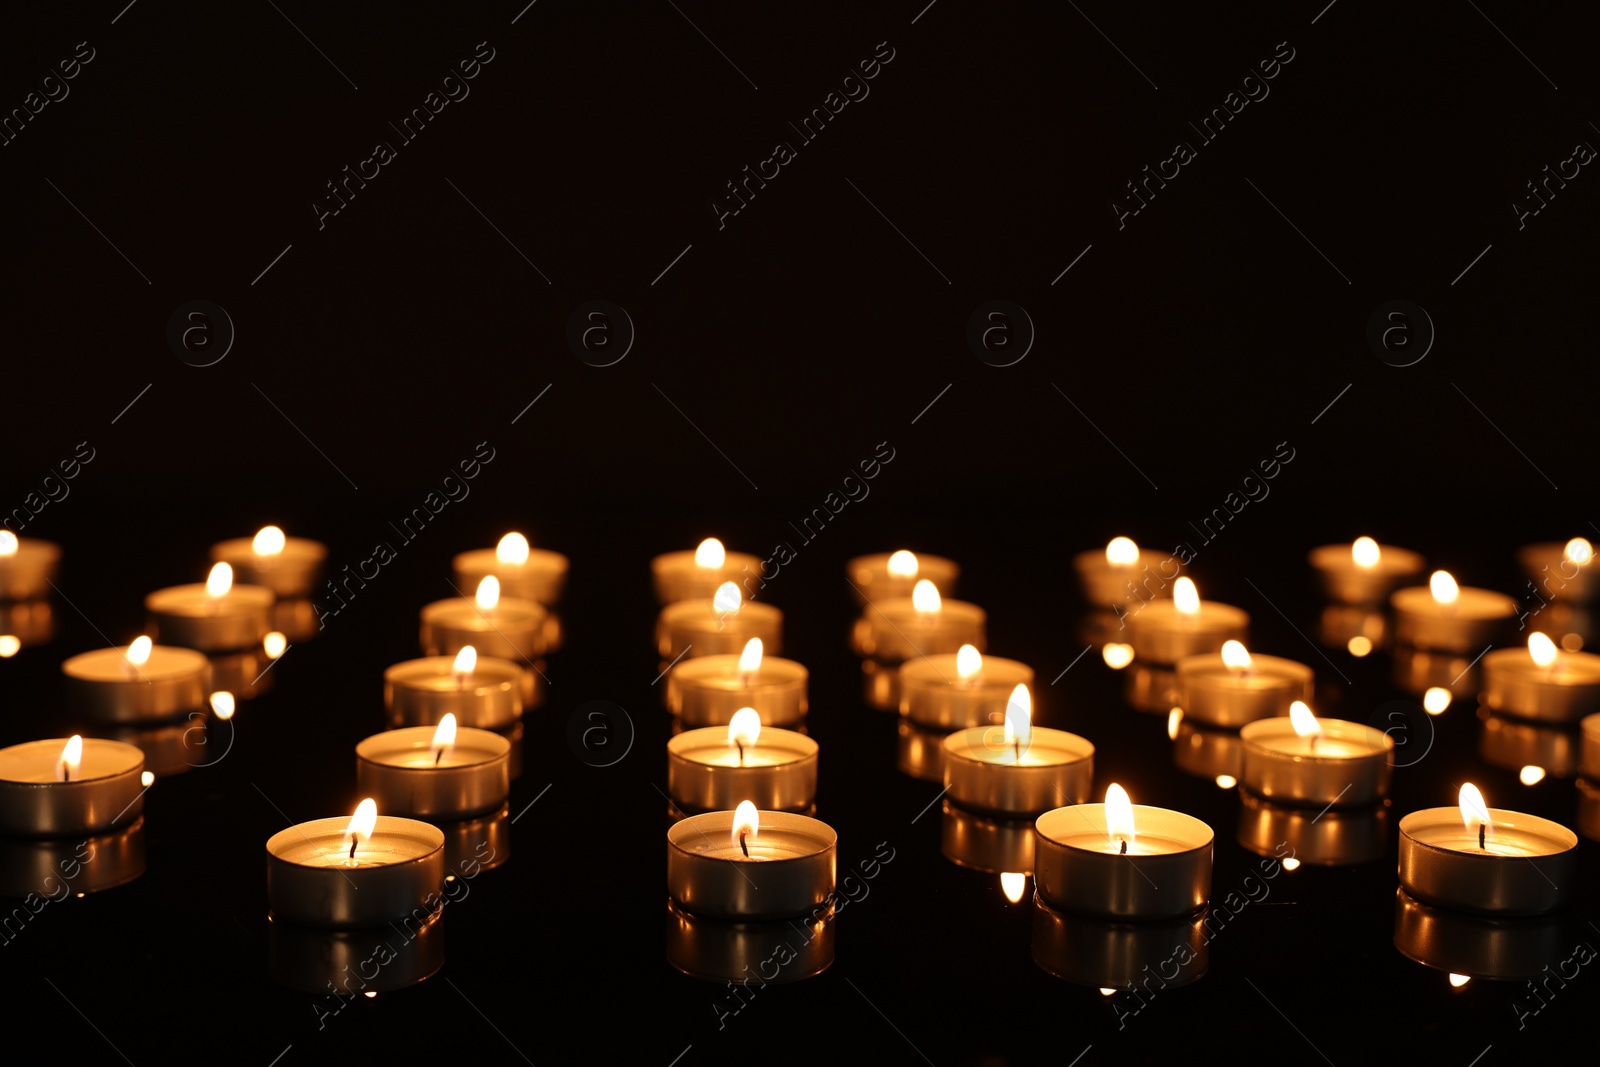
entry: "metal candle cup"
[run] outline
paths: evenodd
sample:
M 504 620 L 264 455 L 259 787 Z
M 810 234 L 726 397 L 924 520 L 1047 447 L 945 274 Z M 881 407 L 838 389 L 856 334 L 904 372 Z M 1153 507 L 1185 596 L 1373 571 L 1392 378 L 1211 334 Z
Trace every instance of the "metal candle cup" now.
M 144 756 L 137 747 L 116 741 L 84 737 L 80 762 L 70 781 L 56 780 L 67 737 L 25 743 L 0 749 L 0 834 L 56 838 L 103 832 L 138 819 L 142 812 L 142 789 L 140 778 L 144 768 Z
M 834 961 L 835 915 L 832 905 L 801 920 L 777 922 L 732 922 L 695 916 L 668 899 L 666 953 L 669 964 L 689 976 L 719 983 L 745 980 L 758 975 L 762 985 L 780 985 L 812 977 L 826 969 Z
M 1516 772 L 1530 767 L 1556 778 L 1570 777 L 1577 768 L 1580 757 L 1580 737 L 1570 730 L 1491 714 L 1480 714 L 1479 756 L 1488 764 Z
M 1531 918 L 1488 918 L 1429 906 L 1408 895 L 1404 889 L 1396 889 L 1394 945 L 1401 954 L 1418 963 L 1452 975 L 1503 980 L 1538 976 L 1571 950 L 1570 932 L 1561 917 Z
M 797 811 L 808 808 L 815 799 L 819 746 L 815 740 L 796 732 L 763 726 L 756 743 L 746 745 L 743 754 L 729 742 L 726 725 L 686 731 L 668 739 L 668 794 L 683 811 L 731 811 L 741 800 L 749 800 L 762 810 Z
M 1180 612 L 1173 601 L 1146 602 L 1137 612 L 1128 614 L 1129 637 L 1136 659 L 1149 664 L 1175 664 L 1186 657 L 1218 652 L 1227 640 L 1245 640 L 1249 623 L 1249 614 L 1233 606 L 1211 601 L 1201 601 L 1197 612 L 1190 614 Z
M 81 895 L 113 888 L 138 878 L 146 870 L 146 843 L 142 817 L 107 833 L 72 835 L 61 839 L 0 837 L 0 896 L 23 898 L 33 894 L 41 898 L 62 899 L 62 889 Z
M 1190 914 L 1206 904 L 1210 896 L 1214 835 L 1210 826 L 1192 816 L 1162 808 L 1132 805 L 1137 836 L 1123 855 L 1108 833 L 1105 805 L 1097 803 L 1058 808 L 1040 815 L 1036 822 L 1035 878 L 1039 896 L 1053 907 L 1079 914 L 1122 919 L 1172 918 Z
M 326 929 L 370 928 L 433 910 L 445 873 L 443 832 L 423 821 L 379 815 L 369 839 L 358 847 L 351 866 L 349 840 L 344 834 L 351 820 L 348 816 L 315 820 L 292 826 L 273 835 L 266 843 L 268 904 L 277 918 L 302 925 Z
M 459 677 L 454 670 L 454 656 L 435 656 L 401 662 L 384 670 L 384 697 L 390 723 L 394 726 L 436 726 L 447 713 L 456 715 L 459 725 L 499 730 L 520 718 L 523 708 L 519 687 L 522 670 L 516 663 L 487 657 L 477 658 L 473 671 Z
M 908 575 L 890 573 L 889 563 L 892 553 L 876 553 L 853 558 L 847 562 L 847 571 L 857 603 L 862 605 L 893 598 L 910 597 L 916 582 L 925 579 L 930 581 L 942 596 L 951 596 L 956 588 L 960 570 L 959 565 L 952 560 L 943 557 L 919 553 L 915 554 L 917 565 L 915 572 Z
M 667 833 L 667 874 L 669 894 L 686 910 L 700 917 L 735 919 L 781 919 L 805 915 L 828 900 L 835 889 L 837 836 L 831 827 L 816 819 L 791 813 L 759 811 L 759 832 L 747 838 L 748 858 L 732 838 L 735 811 L 718 811 L 684 818 L 673 825 Z
M 760 638 L 766 650 L 773 653 L 781 652 L 782 611 L 771 605 L 745 600 L 735 612 L 725 614 L 716 610 L 710 596 L 668 604 L 660 613 L 655 627 L 658 652 L 664 661 L 740 652 L 751 638 Z
M 919 612 L 910 596 L 878 601 L 867 606 L 856 631 L 856 652 L 882 661 L 896 663 L 927 655 L 957 652 L 962 644 L 972 644 L 981 652 L 985 647 L 986 613 L 973 603 L 944 599 L 936 611 Z
M 61 554 L 60 547 L 52 542 L 31 538 L 18 538 L 16 552 L 0 556 L 0 601 L 26 601 L 48 596 L 52 590 L 52 581 L 56 575 Z
M 1309 666 L 1288 659 L 1251 653 L 1249 667 L 1240 669 L 1228 667 L 1218 653 L 1185 657 L 1176 664 L 1178 703 L 1187 719 L 1220 727 L 1239 727 L 1257 720 L 1286 715 L 1295 700 L 1310 701 L 1313 693 L 1313 671 Z
M 951 734 L 943 740 L 945 794 L 955 803 L 979 811 L 1015 815 L 1035 814 L 1070 804 L 1083 804 L 1092 788 L 1094 745 L 1082 737 L 1060 730 L 1032 726 L 1029 740 L 1019 746 L 1003 743 L 1001 726 L 972 727 Z
M 1003 716 L 1010 695 L 1018 684 L 1032 686 L 1035 672 L 1029 667 L 1015 660 L 984 656 L 978 673 L 969 678 L 961 678 L 957 669 L 957 654 L 942 653 L 909 660 L 899 668 L 900 712 L 912 722 L 929 729 L 946 730 L 978 726 L 991 722 L 995 712 Z
M 1249 723 L 1240 730 L 1243 757 L 1240 781 L 1249 791 L 1278 803 L 1296 805 L 1363 807 L 1377 802 L 1388 793 L 1394 742 L 1388 734 L 1366 725 L 1339 720 L 1318 719 L 1321 734 L 1299 737 L 1288 718 L 1275 718 Z
M 61 669 L 67 680 L 67 701 L 71 710 L 99 723 L 130 723 L 167 720 L 204 707 L 211 690 L 211 671 L 209 661 L 203 653 L 187 648 L 152 646 L 148 660 L 138 666 L 127 660 L 124 649 L 115 647 L 85 652 L 63 662 Z
M 481 656 L 518 662 L 536 659 L 548 651 L 547 610 L 535 602 L 503 596 L 493 608 L 480 609 L 472 595 L 433 602 L 421 609 L 420 645 L 425 655 L 453 655 L 467 645 L 473 645 Z
M 1006 873 L 1031 874 L 1034 867 L 1035 833 L 1033 819 L 991 819 L 968 811 L 946 801 L 942 806 L 941 850 L 945 857 L 958 865 L 990 873 Z
M 944 750 L 943 743 L 948 736 L 947 732 L 926 730 L 902 718 L 898 724 L 897 765 L 899 771 L 917 779 L 943 783 Z
M 436 762 L 432 746 L 436 727 L 422 726 L 388 731 L 368 737 L 356 745 L 358 791 L 376 800 L 380 809 L 410 816 L 440 819 L 460 819 L 499 809 L 509 795 L 509 740 L 491 731 L 464 727 L 458 729 L 454 744 Z
M 654 591 L 659 604 L 664 605 L 687 600 L 710 599 L 724 582 L 732 581 L 740 585 L 742 595 L 751 596 L 744 583 L 752 575 L 760 577 L 762 562 L 757 556 L 739 552 L 724 552 L 724 562 L 714 567 L 703 567 L 696 564 L 696 550 L 682 550 L 662 554 L 653 558 L 651 566 Z
M 1242 743 L 1237 732 L 1196 726 L 1185 719 L 1180 721 L 1173 738 L 1173 750 L 1174 764 L 1187 773 L 1201 778 L 1214 779 L 1225 776 L 1237 780 L 1241 774 L 1243 759 Z
M 0 601 L 0 635 L 9 635 L 16 638 L 21 648 L 32 647 L 48 643 L 55 636 L 53 604 L 48 600 L 36 599 L 24 601 Z
M 1497 638 L 1517 612 L 1517 603 L 1512 598 L 1487 590 L 1460 586 L 1458 599 L 1450 603 L 1441 603 L 1435 600 L 1429 587 L 1421 586 L 1397 590 L 1390 598 L 1395 614 L 1395 641 L 1422 649 L 1469 654 L 1475 654 Z
M 1556 822 L 1504 809 L 1487 808 L 1492 824 L 1485 837 L 1485 849 L 1478 849 L 1478 833 L 1467 828 L 1458 807 L 1438 807 L 1411 812 L 1399 821 L 1399 880 L 1408 893 L 1418 900 L 1441 907 L 1488 914 L 1533 915 L 1555 911 L 1572 897 L 1577 876 L 1576 834 Z
M 1527 545 L 1518 551 L 1518 562 L 1540 597 L 1546 600 L 1585 601 L 1591 598 L 1597 588 L 1595 580 L 1589 573 L 1593 568 L 1593 559 L 1580 564 L 1569 558 L 1566 553 L 1567 543 L 1553 542 Z
M 1150 565 L 1157 563 L 1157 553 L 1142 552 L 1132 562 L 1124 564 L 1109 562 L 1105 549 L 1094 549 L 1075 554 L 1073 561 L 1085 601 L 1098 608 L 1124 604 L 1153 595 L 1158 598 L 1171 597 L 1171 580 L 1150 574 Z M 1154 590 L 1148 581 L 1155 577 Z M 1158 557 L 1163 561 L 1171 561 L 1166 557 Z
M 1323 545 L 1311 551 L 1308 558 L 1311 565 L 1317 572 L 1325 596 L 1332 601 L 1345 604 L 1379 604 L 1401 583 L 1420 574 L 1425 566 L 1423 558 L 1415 552 L 1387 545 L 1379 545 L 1379 559 L 1371 566 L 1359 566 L 1353 559 L 1351 545 Z
M 1240 845 L 1260 855 L 1275 858 L 1292 858 L 1302 863 L 1321 866 L 1349 866 L 1379 861 L 1386 856 L 1391 816 L 1386 803 L 1359 809 L 1332 809 L 1319 813 L 1315 809 L 1291 807 L 1270 802 L 1246 791 L 1242 792 L 1237 838 Z
M 271 590 L 260 586 L 235 584 L 220 596 L 211 596 L 203 582 L 160 589 L 146 596 L 145 605 L 154 634 L 165 643 L 208 652 L 227 652 L 258 645 L 270 630 L 270 616 L 275 597 Z
M 454 583 L 460 590 L 476 589 L 483 578 L 492 575 L 499 579 L 502 595 L 531 601 L 544 605 L 558 604 L 562 596 L 569 567 L 568 556 L 553 551 L 530 548 L 525 562 L 516 563 L 500 561 L 495 548 L 464 551 L 453 558 Z
M 313 595 L 327 556 L 327 547 L 316 540 L 294 537 L 284 538 L 282 551 L 272 554 L 257 554 L 251 538 L 230 539 L 213 544 L 210 551 L 211 561 L 229 563 L 238 581 L 244 584 L 267 588 L 280 598 L 306 598 Z
M 666 675 L 665 705 L 687 727 L 726 726 L 735 711 L 743 707 L 754 707 L 764 726 L 791 726 L 804 721 L 808 708 L 808 670 L 796 661 L 764 655 L 757 671 L 748 673 L 739 671 L 739 654 L 718 654 L 700 657 L 688 656 Z
M 1055 910 L 1037 894 L 1034 899 L 1031 947 L 1034 963 L 1051 975 L 1084 986 L 1106 990 L 1149 991 L 1150 977 L 1159 975 L 1162 990 L 1185 986 L 1205 976 L 1209 963 L 1209 933 L 1204 926 L 1206 914 L 1201 912 L 1175 919 L 1134 923 L 1105 921 Z
M 1600 655 L 1582 652 L 1557 651 L 1555 662 L 1547 667 L 1536 664 L 1527 648 L 1506 648 L 1487 653 L 1482 661 L 1485 704 L 1493 710 L 1509 715 L 1551 723 L 1572 723 L 1600 710 Z

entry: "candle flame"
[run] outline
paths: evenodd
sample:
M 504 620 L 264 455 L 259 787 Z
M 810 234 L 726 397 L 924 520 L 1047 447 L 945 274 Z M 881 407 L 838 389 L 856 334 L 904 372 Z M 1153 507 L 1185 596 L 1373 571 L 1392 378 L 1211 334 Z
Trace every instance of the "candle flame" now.
M 530 548 L 527 538 L 519 532 L 506 533 L 498 542 L 496 548 L 496 559 L 499 564 L 514 565 L 525 564 L 529 558 Z
M 1134 652 L 1132 646 L 1124 643 L 1113 642 L 1105 645 L 1102 651 L 1102 657 L 1107 666 L 1115 670 L 1120 670 L 1128 666 L 1134 660 Z
M 225 562 L 218 562 L 210 570 L 205 585 L 207 594 L 215 599 L 226 595 L 231 590 L 233 583 L 233 573 L 231 565 Z
M 1452 695 L 1449 689 L 1435 686 L 1427 689 L 1423 697 L 1423 708 L 1429 715 L 1437 715 L 1443 713 L 1451 705 Z
M 966 681 L 971 679 L 981 672 L 983 665 L 983 657 L 976 647 L 970 644 L 963 644 L 959 649 L 956 655 L 956 670 L 960 680 Z
M 1224 774 L 1215 777 L 1215 783 L 1218 788 L 1225 790 L 1234 789 L 1237 785 L 1237 778 L 1231 775 Z
M 1128 793 L 1118 784 L 1112 783 L 1107 790 L 1104 803 L 1108 834 L 1113 846 L 1121 844 L 1131 844 L 1135 838 L 1133 808 Z
M 1195 583 L 1189 577 L 1179 577 L 1175 583 L 1173 597 L 1176 610 L 1182 615 L 1193 615 L 1198 613 L 1200 609 L 1200 598 Z
M 1320 736 L 1323 731 L 1320 723 L 1306 703 L 1302 701 L 1297 700 L 1292 702 L 1290 712 L 1291 725 L 1297 736 L 1304 737 Z
M 1229 640 L 1224 643 L 1220 653 L 1223 664 L 1229 669 L 1239 671 L 1250 670 L 1252 663 L 1251 657 L 1245 646 L 1237 640 Z
M 1457 973 L 1450 973 L 1448 977 L 1449 983 L 1452 988 L 1461 988 L 1467 985 L 1471 980 L 1470 976 Z
M 1431 575 L 1429 584 L 1432 597 L 1439 604 L 1454 604 L 1459 596 L 1459 587 L 1455 579 L 1446 571 L 1441 570 L 1435 572 Z
M 759 828 L 759 815 L 756 807 L 749 799 L 741 802 L 736 806 L 732 827 L 731 835 L 733 843 L 738 848 L 741 844 L 741 839 L 748 835 L 751 839 L 757 836 Z
M 1130 538 L 1120 536 L 1112 539 L 1108 544 L 1105 551 L 1106 558 L 1108 563 L 1115 566 L 1130 566 L 1138 563 L 1140 556 L 1140 551 L 1136 543 Z
M 1356 539 L 1352 546 L 1352 558 L 1355 565 L 1360 568 L 1369 569 L 1376 566 L 1379 562 L 1381 557 L 1380 547 L 1374 539 L 1365 535 Z
M 19 540 L 15 534 L 7 529 L 0 529 L 0 556 L 13 556 L 19 551 Z
M 1545 778 L 1547 773 L 1544 767 L 1534 765 L 1526 765 L 1519 770 L 1519 781 L 1526 786 L 1532 786 L 1537 784 Z
M 1590 562 L 1594 556 L 1594 548 L 1588 540 L 1582 537 L 1577 537 L 1566 543 L 1563 553 L 1564 558 L 1581 566 Z
M 259 530 L 252 541 L 252 551 L 255 556 L 277 556 L 285 549 L 286 539 L 284 532 L 278 526 L 268 525 Z
M 1481 793 L 1476 786 L 1470 783 L 1464 783 L 1459 792 L 1459 806 L 1463 821 L 1469 833 L 1482 828 L 1492 828 L 1492 823 L 1487 806 Z
M 1297 869 L 1301 866 L 1301 860 L 1293 856 L 1284 858 L 1282 865 L 1285 871 L 1293 871 Z
M 712 605 L 715 612 L 721 615 L 736 614 L 742 607 L 742 597 L 738 585 L 732 581 L 728 581 L 721 584 L 716 590 L 713 597 Z
M 753 675 L 760 671 L 764 656 L 764 643 L 760 637 L 752 637 L 745 645 L 739 657 L 738 664 L 738 670 L 743 675 Z
M 480 582 L 475 594 L 475 601 L 477 608 L 481 611 L 489 611 L 495 609 L 499 603 L 501 591 L 499 579 L 493 575 L 487 575 Z
M 210 694 L 209 703 L 215 716 L 222 721 L 227 721 L 234 715 L 236 708 L 236 701 L 234 696 L 230 691 L 220 690 Z
M 1183 717 L 1183 712 L 1181 707 L 1174 706 L 1169 713 L 1167 724 L 1167 734 L 1170 740 L 1176 740 Z
M 757 741 L 762 728 L 759 715 L 754 708 L 745 707 L 737 710 L 730 719 L 728 730 L 728 742 L 730 747 L 753 747 Z
M 469 644 L 462 647 L 453 661 L 452 672 L 458 681 L 462 680 L 473 673 L 476 667 L 478 658 L 475 647 Z
M 446 713 L 442 718 L 434 734 L 430 748 L 430 752 L 436 764 L 445 756 L 450 754 L 456 741 L 457 729 L 457 721 L 454 713 Z
M 73 735 L 66 743 L 57 762 L 56 771 L 56 781 L 71 782 L 77 777 L 82 757 L 83 739 L 81 735 Z
M 1351 655 L 1357 658 L 1362 658 L 1369 654 L 1373 648 L 1372 640 L 1364 635 L 1359 634 L 1351 636 L 1347 642 L 1347 649 Z
M 921 579 L 914 585 L 912 596 L 913 607 L 919 613 L 936 613 L 941 610 L 942 602 L 939 592 L 932 582 L 926 579 Z
M 153 772 L 146 770 L 141 773 L 140 779 L 142 787 L 149 788 L 154 784 L 155 776 Z
M 1026 874 L 1017 872 L 1003 872 L 1000 876 L 1001 889 L 1010 903 L 1018 903 L 1023 897 L 1026 885 Z
M 282 656 L 288 645 L 286 637 L 281 631 L 271 631 L 263 637 L 263 651 L 268 658 L 274 660 Z
M 1543 668 L 1549 668 L 1556 662 L 1558 655 L 1558 648 L 1546 634 L 1539 632 L 1532 632 L 1528 640 L 1528 650 L 1532 659 L 1537 666 Z
M 0 636 L 0 658 L 9 658 L 15 655 L 21 648 L 21 641 L 16 635 L 6 634 Z
M 919 573 L 919 562 L 915 554 L 908 550 L 899 550 L 890 555 L 886 565 L 886 569 L 889 576 L 899 578 L 913 578 Z
M 369 840 L 375 828 L 377 817 L 377 809 L 375 799 L 367 798 L 361 801 L 351 819 L 343 836 L 346 849 L 353 845 L 358 847 Z
M 1018 684 L 1010 695 L 1006 709 L 1003 727 L 1003 741 L 1007 746 L 1015 745 L 1025 749 L 1031 741 L 1031 695 L 1026 684 Z
M 722 543 L 717 538 L 706 538 L 697 547 L 694 554 L 695 566 L 706 569 L 718 569 L 724 566 L 726 555 L 726 551 Z
M 123 654 L 127 662 L 134 666 L 142 666 L 149 660 L 153 647 L 153 643 L 150 637 L 141 635 L 133 640 Z

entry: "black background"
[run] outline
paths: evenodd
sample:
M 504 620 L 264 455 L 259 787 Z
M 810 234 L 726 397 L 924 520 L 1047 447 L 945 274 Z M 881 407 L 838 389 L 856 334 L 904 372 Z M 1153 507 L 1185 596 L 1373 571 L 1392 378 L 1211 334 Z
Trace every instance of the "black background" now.
M 60 658 L 138 634 L 144 593 L 204 576 L 206 546 L 270 522 L 329 543 L 334 571 L 390 541 L 399 555 L 308 644 L 289 651 L 271 694 L 242 708 L 225 761 L 157 784 L 147 797 L 149 873 L 123 889 L 52 905 L 0 954 L 15 1025 L 77 1062 L 337 1062 L 429 1052 L 501 1062 L 711 1062 L 747 1058 L 1004 1064 L 1151 1061 L 1184 1055 L 1498 1062 L 1562 1049 L 1594 995 L 1588 970 L 1518 1030 L 1515 985 L 1475 982 L 1459 993 L 1392 947 L 1393 863 L 1293 874 L 1217 939 L 1208 976 L 1119 1025 L 1100 994 L 1050 978 L 1029 959 L 1029 910 L 939 855 L 934 786 L 895 771 L 893 720 L 860 705 L 843 561 L 905 544 L 960 560 L 964 595 L 990 610 L 990 647 L 1054 678 L 1080 652 L 1070 555 L 1123 532 L 1160 549 L 1191 541 L 1202 591 L 1253 613 L 1253 647 L 1316 666 L 1321 703 L 1362 721 L 1394 696 L 1386 660 L 1306 647 L 1315 610 L 1304 551 L 1365 532 L 1418 549 L 1465 581 L 1520 593 L 1515 547 L 1594 531 L 1586 416 L 1595 203 L 1585 168 L 1518 229 L 1524 184 L 1594 140 L 1593 13 L 1577 6 L 1306 4 L 695 4 L 209 5 L 119 1 L 13 13 L 0 40 L 0 109 L 15 107 L 86 40 L 95 57 L 0 153 L 6 212 L 4 509 L 11 514 L 85 440 L 95 457 L 21 532 L 64 545 L 58 640 L 0 664 L 5 744 L 62 731 Z M 438 979 L 353 1005 L 320 1028 L 311 999 L 267 980 L 261 842 L 285 823 L 347 812 L 355 801 L 350 746 L 381 725 L 381 669 L 415 653 L 415 609 L 447 594 L 448 557 L 515 527 L 572 556 L 567 648 L 550 662 L 551 701 L 529 717 L 513 813 L 551 786 L 514 829 L 514 859 L 446 910 L 449 956 Z M 897 855 L 838 927 L 838 962 L 816 980 L 767 991 L 719 1031 L 715 987 L 676 974 L 663 955 L 664 715 L 653 684 L 648 558 L 711 535 L 766 557 L 780 541 L 797 549 L 765 596 L 786 610 L 786 649 L 813 670 L 811 730 L 823 747 L 819 815 L 839 829 L 842 869 L 888 840 Z M 1097 742 L 1097 788 L 1119 779 L 1138 801 L 1188 810 L 1218 828 L 1216 886 L 1236 885 L 1254 860 L 1231 840 L 1238 799 L 1173 769 L 1161 722 L 1124 707 L 1116 677 L 1091 654 L 1039 694 L 1040 718 Z M 1573 823 L 1572 782 L 1526 787 L 1478 761 L 1471 701 L 1442 716 L 1430 756 L 1396 777 L 1395 812 L 1448 803 L 1469 776 L 1497 803 Z M 621 763 L 595 769 L 567 746 L 567 718 L 595 698 L 624 706 L 638 735 Z M 1038 337 L 1016 365 L 991 367 L 967 347 L 968 316 L 995 298 L 1026 308 Z M 573 309 L 599 298 L 626 308 L 638 338 L 615 366 L 591 367 L 565 341 Z M 1438 337 L 1420 363 L 1390 366 L 1365 341 L 1372 311 L 1397 298 L 1425 307 Z M 224 307 L 237 334 L 225 359 L 197 369 L 167 345 L 169 317 L 192 299 Z M 1283 442 L 1296 456 L 1210 545 L 1190 530 Z M 410 544 L 390 531 L 483 442 L 496 457 Z M 894 56 L 814 142 L 789 130 L 883 42 Z M 390 130 L 484 40 L 495 56 L 412 142 Z M 810 543 L 792 529 L 883 442 L 896 458 Z M 1275 51 L 1294 57 L 1210 144 L 1189 129 Z M 1112 202 L 1181 139 L 1199 154 L 1120 230 Z M 720 228 L 711 202 L 783 139 L 798 156 Z M 397 157 L 321 227 L 312 203 L 382 139 Z M 1584 842 L 1581 928 L 1594 914 L 1595 844 Z

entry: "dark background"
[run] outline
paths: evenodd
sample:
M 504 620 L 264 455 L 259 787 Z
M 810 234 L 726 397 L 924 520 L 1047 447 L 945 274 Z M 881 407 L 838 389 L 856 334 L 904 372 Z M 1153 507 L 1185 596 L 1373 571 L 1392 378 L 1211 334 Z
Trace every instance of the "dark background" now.
M 1594 531 L 1586 416 L 1595 203 L 1585 168 L 1518 229 L 1524 184 L 1593 142 L 1592 10 L 1491 4 L 1368 5 L 848 4 L 218 5 L 118 1 L 13 13 L 0 39 L 0 110 L 10 111 L 85 40 L 95 56 L 0 152 L 6 212 L 4 511 L 20 506 L 85 441 L 95 458 L 19 531 L 64 545 L 56 642 L 0 664 L 5 744 L 62 731 L 60 659 L 138 634 L 145 592 L 204 577 L 206 546 L 269 522 L 328 543 L 334 571 L 390 541 L 399 555 L 308 644 L 289 651 L 271 694 L 242 708 L 225 761 L 157 784 L 147 797 L 148 873 L 127 887 L 51 906 L 0 952 L 10 1014 L 79 1062 L 322 1062 L 440 1052 L 494 1062 L 717 1062 L 751 1057 L 1001 1064 L 1152 1061 L 1206 1047 L 1304 1062 L 1411 1057 L 1487 1064 L 1560 1050 L 1594 995 L 1588 969 L 1521 1030 L 1511 1006 L 1522 986 L 1478 981 L 1458 992 L 1392 947 L 1393 864 L 1296 872 L 1218 937 L 1205 979 L 1161 998 L 1123 1028 L 1100 994 L 1047 977 L 1029 958 L 1029 910 L 939 855 L 934 786 L 894 770 L 894 720 L 860 705 L 844 560 L 904 545 L 960 560 L 964 595 L 990 610 L 990 649 L 1032 663 L 1044 684 L 1080 653 L 1070 555 L 1123 532 L 1161 550 L 1189 540 L 1202 591 L 1253 613 L 1253 647 L 1316 666 L 1321 702 L 1361 721 L 1395 697 L 1386 660 L 1307 648 L 1315 607 L 1304 551 L 1365 532 L 1418 550 L 1465 581 L 1520 594 L 1515 547 Z M 514 858 L 446 911 L 448 961 L 436 980 L 353 1005 L 320 1029 L 311 998 L 268 981 L 261 843 L 284 824 L 351 810 L 351 745 L 381 725 L 381 669 L 415 653 L 415 609 L 446 594 L 449 557 L 515 527 L 572 557 L 567 648 L 550 662 L 550 702 L 529 716 L 513 814 L 552 785 L 514 829 Z M 765 557 L 782 541 L 797 551 L 765 595 L 787 611 L 786 648 L 813 670 L 811 730 L 824 747 L 818 815 L 839 829 L 841 870 L 888 840 L 897 857 L 839 922 L 837 963 L 818 979 L 768 991 L 718 1030 L 718 987 L 678 975 L 663 958 L 664 715 L 654 686 L 648 558 L 710 534 Z M 1119 679 L 1090 654 L 1038 696 L 1041 721 L 1083 732 L 1098 744 L 1097 777 L 1218 827 L 1216 886 L 1235 886 L 1255 860 L 1232 841 L 1238 799 L 1173 769 L 1161 722 L 1122 705 Z M 1496 803 L 1574 823 L 1571 781 L 1527 787 L 1480 762 L 1470 700 L 1444 715 L 1428 758 L 1397 773 L 1395 813 L 1447 803 L 1468 776 Z M 638 736 L 614 767 L 589 767 L 566 743 L 568 718 L 597 698 L 625 707 Z M 1025 307 L 1038 336 L 1019 363 L 992 367 L 967 345 L 969 316 L 995 298 Z M 596 298 L 624 307 L 638 336 L 620 363 L 592 367 L 566 341 L 574 309 Z M 224 308 L 234 333 L 225 358 L 168 344 L 169 319 L 194 299 Z M 789 130 L 882 42 L 895 56 L 810 144 Z M 484 40 L 495 56 L 411 143 L 390 130 Z M 410 545 L 390 531 L 483 442 L 495 457 Z M 1295 457 L 1210 545 L 1191 530 L 1283 442 Z M 792 529 L 883 442 L 895 458 L 812 542 Z M 1275 51 L 1295 56 L 1208 145 L 1189 129 Z M 798 156 L 720 228 L 711 202 L 780 139 Z M 1181 139 L 1199 152 L 1122 230 L 1111 204 Z M 313 201 L 382 139 L 396 157 L 320 228 Z M 1413 350 L 1374 351 L 1367 322 L 1392 299 L 1425 307 L 1433 328 L 1406 319 Z M 1595 844 L 1585 841 L 1579 929 L 1594 916 Z

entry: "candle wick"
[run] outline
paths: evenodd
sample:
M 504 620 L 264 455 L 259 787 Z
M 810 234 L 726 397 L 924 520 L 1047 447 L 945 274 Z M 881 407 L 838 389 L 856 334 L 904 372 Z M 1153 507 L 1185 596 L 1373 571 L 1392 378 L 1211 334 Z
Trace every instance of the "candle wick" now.
M 739 761 L 741 766 L 743 766 L 745 757 L 744 748 L 742 741 L 736 739 L 735 743 L 739 753 Z M 741 836 L 741 843 L 742 841 L 742 834 Z
M 71 780 L 70 776 L 71 772 L 70 763 L 63 759 L 61 766 L 62 776 L 62 782 L 67 782 Z
M 1015 763 L 1020 765 L 1021 756 L 1020 749 L 1020 739 L 1014 739 Z
M 1480 850 L 1486 851 L 1485 838 L 1486 826 L 1480 823 L 1478 834 L 1478 842 Z
M 741 831 L 739 838 L 739 843 L 742 851 L 745 857 L 749 858 L 748 846 L 746 841 L 747 831 Z
M 359 837 L 353 834 L 348 857 L 348 860 L 352 863 L 354 862 L 355 854 L 359 841 Z
M 1127 855 L 1128 844 L 1127 840 L 1125 838 L 1121 840 L 1120 855 Z
M 1311 754 L 1315 754 L 1317 744 L 1320 734 L 1315 733 L 1310 736 L 1309 743 L 1309 749 Z
M 434 764 L 437 768 L 441 760 L 444 753 L 444 747 L 442 746 L 436 750 Z

